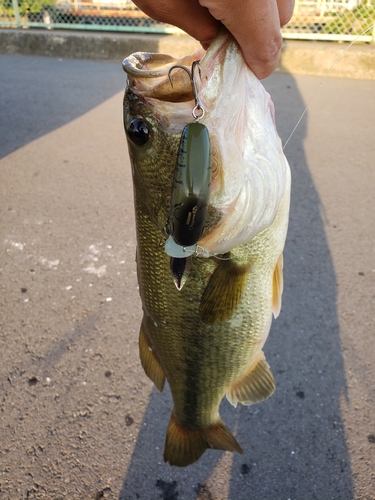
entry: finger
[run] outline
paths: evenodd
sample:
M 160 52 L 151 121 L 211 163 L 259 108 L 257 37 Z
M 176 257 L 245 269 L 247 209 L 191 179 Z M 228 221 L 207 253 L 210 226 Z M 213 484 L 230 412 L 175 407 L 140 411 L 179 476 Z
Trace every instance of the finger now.
M 229 2 L 226 0 L 200 0 L 200 4 L 208 9 L 213 16 L 224 24 L 234 36 L 240 45 L 245 60 L 249 66 L 258 78 L 264 78 L 270 75 L 277 66 L 281 52 L 282 38 L 280 31 L 280 19 L 278 1 L 280 4 L 280 8 L 284 9 L 284 3 L 289 5 L 291 0 L 232 0 Z M 283 21 L 285 16 L 283 11 Z
M 295 0 L 277 0 L 280 22 L 280 26 L 283 26 L 289 22 L 293 14 L 294 10 Z
M 207 8 L 201 5 L 198 0 L 160 0 L 156 1 L 144 0 L 135 0 L 134 3 L 144 12 L 153 19 L 166 23 L 171 24 L 178 27 L 199 41 L 206 50 L 216 35 L 221 23 L 211 15 Z

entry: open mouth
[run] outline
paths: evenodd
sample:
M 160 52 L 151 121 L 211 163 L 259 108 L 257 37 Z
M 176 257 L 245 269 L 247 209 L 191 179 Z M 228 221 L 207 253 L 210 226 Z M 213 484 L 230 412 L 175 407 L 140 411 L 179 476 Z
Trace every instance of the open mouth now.
M 178 59 L 166 54 L 145 53 L 141 52 L 133 54 L 125 59 L 122 65 L 129 78 L 129 85 L 133 93 L 141 97 L 156 99 L 160 101 L 175 103 L 186 102 L 193 100 L 192 86 L 189 77 L 185 71 L 178 66 L 182 66 L 190 70 L 194 61 L 199 60 L 201 71 L 201 82 L 196 82 L 203 87 L 205 83 L 217 64 L 221 64 L 225 56 L 227 45 L 230 39 L 230 34 L 224 31 L 221 35 L 217 37 L 206 52 L 202 49 L 197 50 L 194 54 Z M 170 80 L 169 75 L 170 69 L 176 67 Z

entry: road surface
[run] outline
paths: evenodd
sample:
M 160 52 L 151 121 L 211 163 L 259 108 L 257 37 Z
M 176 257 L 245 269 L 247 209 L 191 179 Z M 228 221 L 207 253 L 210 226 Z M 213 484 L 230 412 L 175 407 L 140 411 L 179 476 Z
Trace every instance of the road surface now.
M 0 498 L 5 499 L 228 500 L 282 500 L 375 499 L 375 357 L 374 353 L 375 309 L 375 133 L 375 81 L 327 78 L 285 150 L 292 169 L 293 185 L 290 225 L 285 254 L 285 286 L 282 313 L 274 323 L 265 350 L 277 383 L 276 393 L 262 404 L 234 409 L 224 401 L 221 414 L 245 450 L 244 456 L 209 450 L 197 464 L 183 470 L 163 464 L 162 451 L 172 402 L 167 388 L 160 396 L 142 371 L 138 356 L 138 334 L 141 316 L 135 269 L 135 237 L 130 166 L 122 123 L 122 96 L 125 80 L 120 64 L 91 61 L 4 55 L 0 57 L 1 298 L 0 373 L 0 457 L 1 469 Z M 285 142 L 322 78 L 277 73 L 264 82 L 275 102 L 279 133 Z

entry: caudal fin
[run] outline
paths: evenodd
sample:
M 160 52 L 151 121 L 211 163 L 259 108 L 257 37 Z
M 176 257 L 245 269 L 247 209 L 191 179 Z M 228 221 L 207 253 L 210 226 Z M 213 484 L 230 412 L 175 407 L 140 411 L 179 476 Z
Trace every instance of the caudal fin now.
M 164 453 L 164 461 L 170 463 L 170 465 L 184 467 L 196 462 L 208 448 L 243 453 L 243 450 L 239 444 L 231 433 L 220 419 L 214 424 L 208 427 L 190 429 L 182 426 L 178 421 L 172 412 L 166 438 Z

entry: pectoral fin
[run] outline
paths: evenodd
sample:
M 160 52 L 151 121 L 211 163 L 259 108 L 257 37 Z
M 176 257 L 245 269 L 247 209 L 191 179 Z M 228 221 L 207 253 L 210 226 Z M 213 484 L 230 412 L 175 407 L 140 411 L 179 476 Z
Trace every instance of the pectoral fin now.
M 272 395 L 275 389 L 275 382 L 269 366 L 265 359 L 263 351 L 262 350 L 259 356 L 255 363 L 253 363 L 249 371 L 234 383 L 229 389 L 226 394 L 227 398 L 232 405 L 236 407 L 238 402 L 248 405 L 262 401 Z
M 160 392 L 162 392 L 164 387 L 166 377 L 164 372 L 160 364 L 152 350 L 151 346 L 150 346 L 145 333 L 143 323 L 142 321 L 139 338 L 139 347 L 141 363 L 144 370 L 146 374 L 151 380 L 155 385 Z
M 281 254 L 277 262 L 276 266 L 274 270 L 273 279 L 272 307 L 272 312 L 275 319 L 279 314 L 281 309 L 283 288 L 283 254 Z
M 187 466 L 197 461 L 206 450 L 210 448 L 229 451 L 243 453 L 242 448 L 220 418 L 217 422 L 212 425 L 207 427 L 187 428 L 181 425 L 176 418 L 173 412 L 172 413 L 166 438 L 164 453 L 164 461 L 176 466 Z
M 250 265 L 238 265 L 232 260 L 228 259 L 220 262 L 212 275 L 202 296 L 200 304 L 200 318 L 205 323 L 215 323 L 229 319 L 234 313 L 242 296 L 245 285 L 246 276 Z

